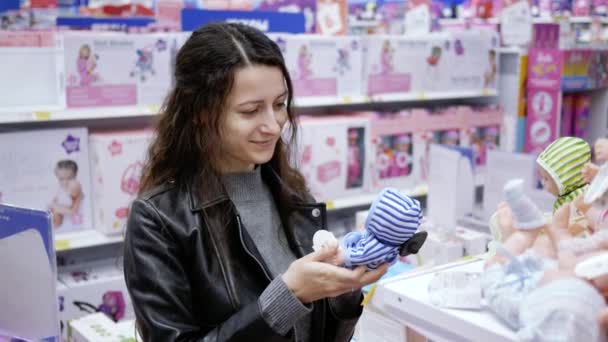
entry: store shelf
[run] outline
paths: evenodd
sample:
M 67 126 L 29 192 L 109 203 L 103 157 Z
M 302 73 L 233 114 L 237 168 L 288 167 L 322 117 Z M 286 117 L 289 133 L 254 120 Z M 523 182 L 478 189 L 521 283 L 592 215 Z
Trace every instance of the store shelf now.
M 378 193 L 372 193 L 348 198 L 340 199 L 329 201 L 325 201 L 327 209 L 330 211 L 341 210 L 349 208 L 354 208 L 363 206 L 367 206 L 371 205 L 375 198 L 377 197 Z M 426 196 L 428 187 L 425 185 L 421 185 L 411 190 L 405 190 L 404 193 L 412 197 L 419 197 Z
M 522 47 L 514 46 L 510 46 L 508 47 L 501 47 L 497 49 L 497 52 L 501 54 L 522 54 L 526 52 L 526 50 L 521 48 Z
M 490 18 L 485 20 L 477 18 L 473 19 L 466 20 L 462 18 L 450 18 L 446 19 L 440 19 L 440 24 L 449 26 L 452 25 L 463 25 L 468 22 L 475 24 L 485 23 L 490 24 L 500 24 L 500 18 Z M 576 17 L 564 18 L 572 24 L 589 24 L 593 21 L 594 17 L 586 16 L 578 16 Z M 560 18 L 548 17 L 535 17 L 531 20 L 534 24 L 553 23 L 557 23 Z M 602 24 L 608 24 L 608 17 L 598 17 Z
M 96 230 L 90 229 L 82 231 L 62 234 L 55 237 L 55 249 L 59 252 L 67 250 L 79 249 L 111 244 L 123 242 L 123 236 L 121 235 L 108 236 Z
M 0 111 L 0 124 L 37 122 L 60 121 L 93 120 L 98 119 L 125 118 L 131 117 L 148 116 L 156 115 L 160 107 L 153 105 L 148 106 L 107 107 L 86 108 L 40 111 L 4 113 Z
M 0 124 L 34 123 L 39 122 L 92 120 L 149 116 L 157 115 L 160 106 L 151 105 L 149 106 L 107 107 L 86 108 L 24 112 L 0 112 Z M 400 103 L 428 101 L 481 98 L 497 96 L 497 92 L 493 90 L 483 90 L 481 91 L 425 92 L 385 94 L 370 96 L 340 96 L 318 97 L 304 97 L 295 101 L 296 107 L 301 110 L 307 108 L 355 105 L 379 103 Z

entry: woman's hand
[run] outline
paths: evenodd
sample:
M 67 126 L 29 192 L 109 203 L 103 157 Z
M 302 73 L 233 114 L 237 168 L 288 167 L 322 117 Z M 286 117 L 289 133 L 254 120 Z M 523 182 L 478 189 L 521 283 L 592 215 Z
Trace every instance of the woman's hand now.
M 360 266 L 353 270 L 335 266 L 324 261 L 334 259 L 338 251 L 338 247 L 334 246 L 320 249 L 320 250 L 309 254 L 293 262 L 282 276 L 283 280 L 287 286 L 302 303 L 309 303 L 321 299 L 329 297 L 335 297 L 347 292 L 360 289 L 361 287 L 377 281 L 388 270 L 388 265 L 384 264 L 375 270 L 366 272 L 366 266 Z

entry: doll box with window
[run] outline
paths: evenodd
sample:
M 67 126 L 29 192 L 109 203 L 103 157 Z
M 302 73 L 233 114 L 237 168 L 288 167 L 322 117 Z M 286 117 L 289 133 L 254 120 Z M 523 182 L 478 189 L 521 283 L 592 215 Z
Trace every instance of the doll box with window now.
M 107 234 L 121 234 L 128 216 L 131 203 L 137 196 L 140 178 L 147 151 L 153 134 L 151 131 L 127 131 L 125 132 L 101 133 L 91 134 L 90 139 L 92 178 L 94 196 L 93 207 L 95 228 Z
M 92 194 L 90 182 L 88 141 L 88 132 L 86 128 L 69 128 L 32 131 L 24 131 L 0 134 L 0 194 L 0 202 L 20 206 L 44 210 L 50 210 L 53 215 L 53 225 L 55 234 L 92 228 L 92 215 L 91 208 Z
M 172 59 L 178 48 L 179 34 L 131 34 L 100 32 L 69 32 L 64 35 L 64 62 L 66 82 L 66 101 L 68 107 L 126 106 L 131 105 L 155 105 L 161 103 L 171 87 Z
M 500 148 L 501 144 L 501 132 L 503 125 L 503 113 L 501 109 L 495 106 L 484 106 L 471 109 L 467 114 L 467 128 L 463 138 L 463 145 L 467 147 L 472 147 L 475 161 L 476 172 L 484 172 L 484 168 L 487 160 L 487 154 L 489 150 L 496 150 Z
M 366 116 L 335 116 L 328 118 L 309 118 L 301 122 L 301 135 L 300 140 L 303 144 L 299 146 L 301 155 L 300 160 L 308 162 L 302 164 L 307 176 L 307 181 L 313 194 L 317 200 L 332 200 L 359 195 L 370 190 L 370 173 L 374 158 L 371 145 L 370 119 Z
M 426 183 L 429 175 L 430 149 L 430 144 L 439 144 L 451 146 L 461 146 L 466 126 L 466 114 L 469 109 L 465 106 L 451 106 L 433 110 L 419 109 L 412 110 L 412 114 L 417 122 L 422 123 L 419 131 L 414 133 L 414 146 L 413 153 L 414 159 L 414 164 L 418 165 L 417 172 L 415 169 L 416 178 L 419 183 Z
M 417 120 L 411 111 L 402 111 L 394 113 L 377 113 L 371 115 L 372 121 L 371 129 L 372 131 L 372 143 L 375 149 L 376 160 L 372 174 L 372 185 L 374 189 L 381 189 L 388 186 L 396 187 L 402 190 L 409 190 L 417 185 L 416 173 L 418 166 L 415 162 L 413 151 L 414 141 L 414 133 L 422 130 L 421 120 Z

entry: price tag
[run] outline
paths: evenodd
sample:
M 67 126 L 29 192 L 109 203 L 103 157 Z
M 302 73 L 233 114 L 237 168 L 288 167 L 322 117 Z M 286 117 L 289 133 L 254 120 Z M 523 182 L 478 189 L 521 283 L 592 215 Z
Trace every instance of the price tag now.
M 349 96 L 344 96 L 343 99 L 343 103 L 348 104 L 352 103 L 352 98 Z
M 416 99 L 419 100 L 426 100 L 426 98 L 427 98 L 425 93 L 423 92 L 419 92 L 418 94 L 417 92 Z
M 37 112 L 34 112 L 34 119 L 40 121 L 49 121 L 51 118 L 51 112 L 41 111 Z
M 147 108 L 148 112 L 153 114 L 157 114 L 159 110 L 160 109 L 158 105 L 149 105 Z
M 331 210 L 331 209 L 335 209 L 335 203 L 332 201 L 327 201 L 325 202 L 326 206 L 326 209 Z
M 70 247 L 70 241 L 68 240 L 55 240 L 55 247 L 56 251 L 60 251 L 69 249 Z
M 373 284 L 370 290 L 365 294 L 361 304 L 362 306 L 366 306 L 369 302 L 373 296 L 377 287 L 377 283 L 376 283 L 374 284 Z
M 482 91 L 482 95 L 485 96 L 489 96 L 490 94 L 488 89 L 484 88 Z

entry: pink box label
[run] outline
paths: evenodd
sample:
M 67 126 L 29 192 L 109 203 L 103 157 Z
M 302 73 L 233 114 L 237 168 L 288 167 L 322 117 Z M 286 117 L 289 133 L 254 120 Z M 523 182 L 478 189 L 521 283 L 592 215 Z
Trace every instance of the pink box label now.
M 411 78 L 409 74 L 383 74 L 381 75 L 370 75 L 368 79 L 368 94 L 372 95 L 375 94 L 387 93 L 402 92 L 406 92 L 410 91 L 411 85 Z
M 294 91 L 297 96 L 332 96 L 337 95 L 337 80 L 330 78 L 325 78 L 323 79 L 300 79 L 294 80 Z
M 538 154 L 552 142 L 558 135 L 559 97 L 561 93 L 561 76 L 562 64 L 561 53 L 559 50 L 547 49 L 531 49 L 529 53 L 528 78 L 527 114 L 525 138 L 525 152 Z
M 50 31 L 32 32 L 23 31 L 19 32 L 0 31 L 0 47 L 53 47 L 55 44 L 54 33 Z
M 326 183 L 336 178 L 340 177 L 341 171 L 341 165 L 339 161 L 331 161 L 318 166 L 317 171 L 317 177 L 320 182 Z
M 67 86 L 67 107 L 84 107 L 107 106 L 112 106 L 135 105 L 137 97 L 136 85 L 106 85 L 102 86 L 95 86 L 81 87 Z

